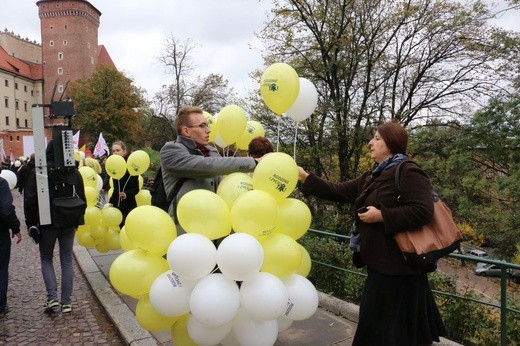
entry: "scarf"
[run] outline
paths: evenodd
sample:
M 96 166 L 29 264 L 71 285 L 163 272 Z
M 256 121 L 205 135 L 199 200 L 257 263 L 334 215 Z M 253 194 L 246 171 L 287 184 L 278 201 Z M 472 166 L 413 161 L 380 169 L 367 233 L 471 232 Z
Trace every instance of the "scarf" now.
M 401 162 L 409 158 L 406 155 L 402 154 L 398 153 L 400 154 L 396 154 L 389 158 L 383 161 L 378 164 L 375 164 L 371 172 L 371 173 L 370 177 L 373 179 L 377 177 L 385 170 L 396 165 Z
M 200 150 L 203 155 L 203 156 L 208 157 L 210 152 L 210 151 L 206 146 L 200 145 L 197 144 L 196 148 Z

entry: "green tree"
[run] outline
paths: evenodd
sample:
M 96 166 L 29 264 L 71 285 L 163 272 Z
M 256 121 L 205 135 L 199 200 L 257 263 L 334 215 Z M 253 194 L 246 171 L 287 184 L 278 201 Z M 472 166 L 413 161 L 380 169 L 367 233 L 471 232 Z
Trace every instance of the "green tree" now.
M 396 1 L 370 0 L 366 1 L 287 0 L 276 3 L 272 17 L 260 35 L 267 47 L 265 57 L 266 64 L 280 61 L 289 63 L 300 75 L 312 81 L 319 92 L 319 105 L 314 114 L 300 125 L 297 140 L 299 164 L 336 180 L 347 180 L 366 168 L 366 145 L 376 124 L 394 118 L 406 126 L 432 119 L 441 119 L 444 124 L 452 117 L 464 121 L 472 112 L 469 106 L 484 95 L 494 95 L 499 91 L 498 84 L 507 85 L 512 76 L 503 73 L 514 59 L 517 48 L 513 35 L 488 26 L 486 21 L 494 15 L 479 0 L 463 4 L 459 2 L 443 0 L 432 1 L 426 0 Z M 294 124 L 283 121 L 265 121 L 269 114 L 265 112 L 257 112 L 273 133 L 280 125 L 282 133 L 278 138 L 282 140 L 294 138 Z
M 133 85 L 133 81 L 115 69 L 105 65 L 99 65 L 90 78 L 72 82 L 68 93 L 75 105 L 75 114 L 73 121 L 76 128 L 81 129 L 82 133 L 88 133 L 93 140 L 97 140 L 97 136 L 101 132 L 108 143 L 120 139 L 133 146 L 141 147 L 145 145 L 146 138 L 143 126 L 146 122 L 145 111 L 146 104 L 141 90 Z

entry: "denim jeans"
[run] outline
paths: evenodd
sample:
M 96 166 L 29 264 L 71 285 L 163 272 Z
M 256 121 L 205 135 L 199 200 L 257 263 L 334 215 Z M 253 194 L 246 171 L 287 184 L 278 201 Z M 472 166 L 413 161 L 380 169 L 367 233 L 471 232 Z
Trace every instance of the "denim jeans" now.
M 0 312 L 4 312 L 7 305 L 7 296 L 8 282 L 9 270 L 8 272 L 10 258 L 11 246 L 11 240 L 9 231 L 1 231 L 0 234 Z
M 47 299 L 54 299 L 58 300 L 57 287 L 57 282 L 53 264 L 54 248 L 57 240 L 59 244 L 59 255 L 61 270 L 61 304 L 70 304 L 73 287 L 73 252 L 72 254 L 75 232 L 75 228 L 71 227 L 67 228 L 56 228 L 53 227 L 41 229 L 41 239 L 39 245 L 42 273 L 47 293 Z

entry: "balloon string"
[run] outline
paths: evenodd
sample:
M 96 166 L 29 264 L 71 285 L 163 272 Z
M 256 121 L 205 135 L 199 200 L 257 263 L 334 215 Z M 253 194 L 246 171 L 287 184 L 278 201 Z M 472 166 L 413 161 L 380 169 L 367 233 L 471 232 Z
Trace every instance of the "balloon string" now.
M 282 115 L 281 114 L 278 118 L 277 131 L 277 142 L 276 151 L 279 152 L 279 148 L 280 134 L 280 124 Z
M 118 193 L 119 193 L 121 192 L 120 187 L 120 181 L 118 178 Z M 120 205 L 121 198 L 119 195 L 118 198 L 118 208 Z
M 298 129 L 298 123 L 299 122 L 295 121 L 295 128 L 296 126 L 295 131 L 294 143 L 293 152 L 293 158 L 296 163 L 296 145 Z

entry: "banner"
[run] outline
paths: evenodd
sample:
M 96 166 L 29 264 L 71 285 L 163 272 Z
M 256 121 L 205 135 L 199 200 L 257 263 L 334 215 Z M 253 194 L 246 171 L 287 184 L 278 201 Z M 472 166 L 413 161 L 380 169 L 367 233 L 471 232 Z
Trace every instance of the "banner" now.
M 79 149 L 80 130 L 78 130 L 73 136 L 73 148 L 77 150 Z
M 93 153 L 94 157 L 100 157 L 106 155 L 107 157 L 110 153 L 109 148 L 106 142 L 103 137 L 102 133 L 100 133 L 99 136 L 98 140 L 95 146 L 94 151 Z

